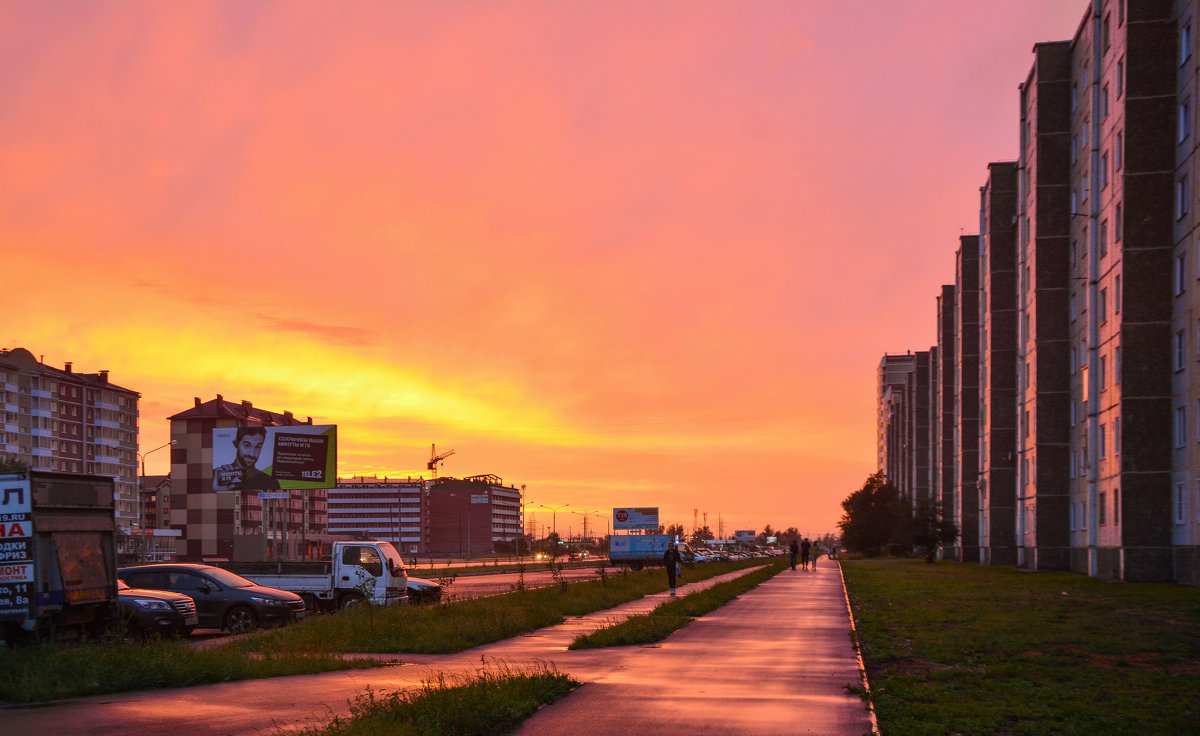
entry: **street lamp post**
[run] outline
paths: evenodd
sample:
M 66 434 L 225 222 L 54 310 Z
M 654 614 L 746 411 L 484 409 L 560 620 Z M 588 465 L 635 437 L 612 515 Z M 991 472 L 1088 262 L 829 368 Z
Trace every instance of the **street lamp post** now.
M 530 504 L 552 511 L 552 530 L 556 537 L 554 551 L 555 557 L 558 553 L 558 543 L 556 523 L 556 514 L 558 510 L 567 508 L 570 504 L 569 503 L 556 506 L 552 506 L 543 504 Z
M 176 444 L 176 439 L 143 453 L 137 453 L 140 463 L 141 477 L 136 498 L 136 527 L 141 538 L 138 547 L 139 562 L 144 562 L 146 558 L 146 536 L 143 524 L 143 497 L 145 489 L 146 465 L 146 457 L 154 452 Z

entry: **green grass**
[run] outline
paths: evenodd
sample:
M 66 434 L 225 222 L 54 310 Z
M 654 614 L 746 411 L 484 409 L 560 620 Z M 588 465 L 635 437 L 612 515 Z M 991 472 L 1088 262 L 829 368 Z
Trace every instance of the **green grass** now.
M 280 654 L 264 657 L 247 657 L 218 648 L 198 649 L 173 640 L 151 640 L 147 642 L 102 644 L 96 643 L 68 646 L 43 644 L 0 649 L 0 670 L 6 674 L 0 681 L 0 702 L 25 703 L 125 691 L 175 687 L 375 666 L 375 662 L 353 662 L 329 655 L 298 655 Z
M 775 561 L 764 568 L 662 604 L 649 613 L 632 616 L 621 622 L 578 637 L 569 644 L 569 649 L 576 649 L 645 644 L 661 641 L 675 631 L 689 624 L 696 617 L 702 616 L 720 607 L 781 571 L 788 565 L 783 561 Z
M 666 575 L 661 569 L 619 574 L 569 584 L 565 592 L 559 588 L 542 588 L 433 606 L 359 607 L 328 615 L 315 616 L 293 625 L 236 638 L 222 645 L 200 650 L 181 641 L 115 642 L 108 646 L 93 644 L 0 648 L 0 703 L 30 702 L 115 692 L 155 689 L 378 666 L 372 659 L 343 659 L 342 653 L 453 653 L 559 623 L 567 616 L 577 616 L 607 608 L 666 589 Z M 700 579 L 748 566 L 754 561 L 701 566 L 687 572 L 690 579 Z
M 1070 734 L 1143 736 L 1197 732 L 1200 702 L 1200 589 L 1173 585 L 1108 583 L 1069 573 L 1024 574 L 1009 568 L 942 562 L 934 564 L 905 560 L 842 561 L 878 720 L 886 736 L 917 734 Z
M 275 734 L 283 736 L 497 736 L 510 733 L 541 707 L 562 697 L 578 684 L 549 664 L 522 671 L 494 665 L 482 667 L 472 676 L 449 678 L 442 672 L 425 681 L 420 689 L 377 694 L 370 689 L 350 702 L 350 715 L 334 717 L 329 723 L 297 728 L 279 728 Z
M 586 615 L 667 589 L 666 575 L 660 568 L 633 573 L 619 573 L 567 585 L 566 592 L 557 587 L 528 589 L 503 595 L 449 602 L 443 605 L 393 608 L 357 607 L 333 615 L 315 616 L 295 625 L 236 640 L 230 646 L 244 652 L 279 653 L 283 652 L 426 653 L 454 653 L 562 622 L 565 617 Z M 759 560 L 708 564 L 687 570 L 688 580 L 702 579 L 761 563 Z

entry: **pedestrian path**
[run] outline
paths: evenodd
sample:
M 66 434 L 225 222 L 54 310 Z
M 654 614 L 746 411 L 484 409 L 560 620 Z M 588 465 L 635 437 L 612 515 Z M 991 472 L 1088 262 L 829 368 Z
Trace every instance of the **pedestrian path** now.
M 785 570 L 729 604 L 692 623 L 655 647 L 628 647 L 613 651 L 605 663 L 606 672 L 594 672 L 571 694 L 527 720 L 517 736 L 612 735 L 686 733 L 754 735 L 817 734 L 828 736 L 860 736 L 873 732 L 872 718 L 863 701 L 846 689 L 862 685 L 858 659 L 849 635 L 850 623 L 840 569 L 836 562 L 825 561 L 817 571 Z M 579 679 L 568 658 L 555 658 L 560 668 Z
M 327 722 L 332 715 L 346 713 L 348 700 L 370 689 L 379 692 L 415 687 L 435 672 L 473 673 L 483 661 L 500 661 L 515 667 L 545 661 L 584 684 L 564 699 L 542 710 L 524 724 L 520 734 L 579 734 L 736 733 L 741 736 L 813 733 L 858 736 L 872 730 L 863 702 L 845 689 L 860 683 L 839 568 L 829 562 L 816 572 L 783 572 L 655 645 L 570 651 L 565 648 L 575 636 L 654 608 L 669 598 L 658 594 L 513 638 L 452 655 L 389 655 L 404 663 L 391 667 L 82 698 L 30 708 L 3 709 L 4 732 L 18 734 L 114 734 L 214 736 L 229 734 L 274 734 L 277 726 Z M 679 587 L 683 595 L 745 573 L 741 571 Z

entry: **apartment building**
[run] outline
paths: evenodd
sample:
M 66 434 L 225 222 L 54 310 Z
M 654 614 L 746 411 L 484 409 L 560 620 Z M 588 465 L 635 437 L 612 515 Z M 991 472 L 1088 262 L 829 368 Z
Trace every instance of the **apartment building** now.
M 955 369 L 956 352 L 955 285 L 942 285 L 937 301 L 937 362 L 938 380 L 935 387 L 938 397 L 935 408 L 935 437 L 931 473 L 938 478 L 936 499 L 940 500 L 943 515 L 949 518 L 957 518 L 958 513 L 955 498 L 957 472 L 955 464 L 955 436 L 957 389 L 958 384 Z M 943 550 L 943 555 L 955 556 L 957 547 Z
M 444 554 L 464 556 L 486 555 L 513 544 L 522 536 L 524 526 L 522 501 L 523 489 L 505 485 L 500 477 L 488 474 L 461 478 L 439 478 L 428 482 L 422 500 L 422 551 L 431 554 Z
M 907 413 L 905 409 L 905 388 L 908 378 L 915 368 L 915 357 L 910 353 L 905 355 L 884 355 L 877 368 L 877 470 L 884 472 L 886 477 L 894 483 L 906 476 L 907 464 L 904 451 L 907 421 Z
M 979 425 L 978 533 L 981 564 L 1016 564 L 1015 533 L 1015 509 L 1017 470 L 1017 411 L 1016 375 L 1018 338 L 1016 220 L 1018 165 L 1014 162 L 990 163 L 988 180 L 981 190 L 979 257 L 980 284 Z
M 122 533 L 119 537 L 119 552 L 130 553 L 133 546 L 131 533 L 138 525 L 139 392 L 111 383 L 107 369 L 92 373 L 77 373 L 69 361 L 62 369 L 49 366 L 23 347 L 0 351 L 0 398 L 3 404 L 3 423 L 0 427 L 0 457 L 23 463 L 33 470 L 104 475 L 115 479 L 116 524 Z
M 974 244 L 964 237 L 956 257 L 955 325 L 948 325 L 945 287 L 939 299 L 938 349 L 956 354 L 954 379 L 943 377 L 941 409 L 953 406 L 955 459 L 934 451 L 932 473 L 943 477 L 942 497 L 961 530 L 960 559 L 1043 570 L 1068 570 L 1112 580 L 1200 582 L 1200 245 L 1197 240 L 1196 86 L 1200 73 L 1195 34 L 1197 0 L 1095 0 L 1087 5 L 1073 40 L 1034 45 L 1032 69 L 1019 91 L 1020 150 L 1017 163 L 991 164 L 981 194 L 980 235 Z M 900 467 L 913 460 L 889 460 Z
M 257 408 L 248 401 L 237 403 L 224 400 L 219 393 L 214 400 L 203 402 L 197 397 L 193 407 L 169 417 L 173 445 L 171 449 L 171 502 L 169 512 L 169 526 L 182 534 L 176 551 L 178 560 L 190 562 L 242 560 L 255 560 L 279 557 L 290 559 L 318 559 L 328 552 L 334 539 L 327 531 L 328 498 L 326 489 L 286 490 L 287 498 L 271 498 L 254 490 L 213 490 L 213 430 L 225 428 L 312 425 L 311 416 L 301 422 L 289 411 L 278 413 Z
M 347 535 L 359 538 L 386 540 L 394 543 L 402 553 L 422 553 L 422 500 L 426 482 L 419 478 L 398 479 L 355 477 L 348 479 L 339 479 L 336 486 L 328 490 L 328 533 L 338 535 Z
M 979 452 L 979 236 L 960 236 L 960 248 L 956 253 L 955 312 L 955 364 L 956 386 L 954 435 L 955 465 L 953 517 L 960 532 L 955 558 L 965 562 L 979 562 L 978 496 Z

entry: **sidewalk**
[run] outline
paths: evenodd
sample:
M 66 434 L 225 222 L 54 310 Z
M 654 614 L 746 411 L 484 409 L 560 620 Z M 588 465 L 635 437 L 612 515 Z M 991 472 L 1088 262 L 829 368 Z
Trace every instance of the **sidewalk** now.
M 861 736 L 872 732 L 872 721 L 864 702 L 845 688 L 862 686 L 857 657 L 849 636 L 850 625 L 839 566 L 824 559 L 818 571 L 787 570 L 652 647 L 634 647 L 611 650 L 606 673 L 595 673 L 570 695 L 527 720 L 517 736 L 555 736 L 689 733 L 753 735 L 820 734 L 827 736 Z M 555 658 L 561 669 L 581 679 L 572 669 L 568 657 Z
M 860 683 L 839 568 L 826 560 L 817 572 L 784 571 L 726 606 L 696 621 L 657 645 L 571 651 L 565 648 L 575 636 L 636 613 L 647 612 L 668 598 L 659 594 L 455 655 L 392 655 L 382 658 L 404 664 L 382 669 L 350 671 L 83 698 L 0 710 L 5 732 L 17 734 L 114 734 L 216 736 L 227 734 L 272 734 L 276 725 L 322 722 L 347 710 L 347 700 L 370 688 L 378 692 L 414 687 L 433 672 L 466 673 L 477 670 L 482 657 L 518 666 L 536 661 L 549 662 L 584 685 L 526 722 L 519 734 L 631 734 L 686 733 L 764 735 L 808 733 L 859 736 L 872 730 L 863 701 L 845 690 Z M 735 577 L 735 573 L 680 587 L 681 595 Z

